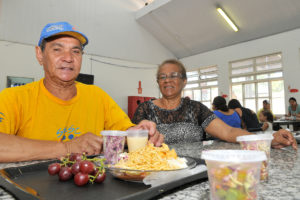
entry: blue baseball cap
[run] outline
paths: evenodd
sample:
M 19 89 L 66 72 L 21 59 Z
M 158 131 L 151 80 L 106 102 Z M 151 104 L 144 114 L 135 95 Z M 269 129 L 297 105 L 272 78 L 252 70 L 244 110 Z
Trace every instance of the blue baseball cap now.
M 58 35 L 68 35 L 77 39 L 78 39 L 83 46 L 83 47 L 88 44 L 88 39 L 84 34 L 80 32 L 75 30 L 75 29 L 72 25 L 67 22 L 57 22 L 55 23 L 50 23 L 46 25 L 43 29 L 41 33 L 39 43 L 38 41 L 38 46 L 40 46 L 43 40 L 50 37 Z

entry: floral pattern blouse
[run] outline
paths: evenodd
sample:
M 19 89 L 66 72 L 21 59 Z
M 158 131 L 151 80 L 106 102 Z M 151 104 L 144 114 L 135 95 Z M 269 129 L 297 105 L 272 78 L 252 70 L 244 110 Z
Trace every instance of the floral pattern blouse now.
M 143 103 L 139 105 L 133 117 L 132 122 L 136 124 L 143 120 L 149 120 L 155 122 L 157 126 L 158 131 L 164 135 L 165 139 L 165 143 L 170 144 L 180 143 L 184 143 L 197 142 L 202 140 L 204 131 L 207 127 L 211 121 L 217 118 L 216 115 L 200 102 L 192 100 L 188 98 L 182 98 L 180 105 L 176 108 L 171 110 L 163 109 L 155 105 L 152 100 Z

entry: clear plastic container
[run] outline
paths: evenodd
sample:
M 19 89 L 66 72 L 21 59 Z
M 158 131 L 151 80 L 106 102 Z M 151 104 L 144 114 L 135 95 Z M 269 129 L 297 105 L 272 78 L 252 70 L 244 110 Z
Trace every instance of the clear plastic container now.
M 260 175 L 261 180 L 268 180 L 268 169 L 270 158 L 271 141 L 273 140 L 273 135 L 271 134 L 260 134 L 258 135 L 250 135 L 240 136 L 236 139 L 240 144 L 242 149 L 245 150 L 256 150 L 265 152 L 267 159 L 266 161 L 263 161 L 261 169 L 261 177 Z
M 128 130 L 127 133 L 127 143 L 129 152 L 132 152 L 142 148 L 146 146 L 148 141 L 148 130 Z
M 234 150 L 211 150 L 209 151 L 203 151 L 201 157 L 203 160 L 204 158 L 207 165 L 209 181 L 210 185 L 210 200 L 243 199 L 253 200 L 258 198 L 258 186 L 260 179 L 260 170 L 262 162 L 266 160 L 266 156 L 264 152 L 260 151 Z
M 118 162 L 119 154 L 123 152 L 124 151 L 124 147 L 125 141 L 127 134 L 125 131 L 108 130 L 106 131 L 102 131 L 101 134 L 103 137 L 103 146 L 104 154 L 105 160 L 106 158 L 105 164 L 112 165 L 116 164 Z

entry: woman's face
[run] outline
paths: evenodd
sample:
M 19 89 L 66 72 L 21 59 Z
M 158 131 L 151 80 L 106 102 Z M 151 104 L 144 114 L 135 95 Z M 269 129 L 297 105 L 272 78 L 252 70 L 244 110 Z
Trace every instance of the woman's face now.
M 180 72 L 180 68 L 176 65 L 167 63 L 161 67 L 159 72 L 158 75 L 158 83 L 160 91 L 162 94 L 164 98 L 169 98 L 167 99 L 174 98 L 180 96 L 181 96 L 181 92 L 183 88 L 184 88 L 186 84 L 186 80 L 182 79 L 182 75 Z
M 289 102 L 291 106 L 296 106 L 297 105 L 296 101 L 292 100 L 289 101 Z

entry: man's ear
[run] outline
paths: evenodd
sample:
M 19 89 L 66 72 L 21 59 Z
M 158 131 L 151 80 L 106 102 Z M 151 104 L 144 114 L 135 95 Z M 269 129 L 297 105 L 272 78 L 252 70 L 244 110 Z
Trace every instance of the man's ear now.
M 43 53 L 40 47 L 38 46 L 36 46 L 35 49 L 36 53 L 36 57 L 40 65 L 43 65 Z

